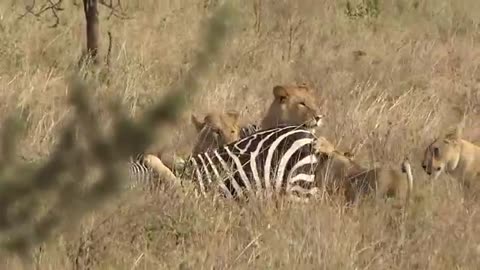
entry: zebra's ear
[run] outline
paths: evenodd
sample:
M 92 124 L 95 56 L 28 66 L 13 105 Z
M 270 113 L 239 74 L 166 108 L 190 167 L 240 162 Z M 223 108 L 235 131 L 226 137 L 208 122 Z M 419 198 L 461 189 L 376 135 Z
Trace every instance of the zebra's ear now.
M 284 86 L 278 85 L 273 88 L 273 94 L 276 100 L 280 101 L 280 103 L 282 103 L 286 100 L 288 96 L 288 92 L 286 88 Z
M 206 123 L 198 119 L 196 115 L 192 113 L 191 118 L 191 120 L 194 126 L 198 133 L 199 132 L 200 132 L 204 126 L 205 124 Z
M 226 112 L 226 116 L 227 115 L 233 120 L 235 124 L 237 124 L 239 120 L 239 113 L 236 111 L 231 110 L 231 111 Z

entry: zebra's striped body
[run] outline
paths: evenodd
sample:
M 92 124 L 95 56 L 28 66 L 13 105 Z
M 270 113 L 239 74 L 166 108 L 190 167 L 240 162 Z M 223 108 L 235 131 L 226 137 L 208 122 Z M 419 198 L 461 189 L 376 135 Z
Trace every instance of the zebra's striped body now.
M 190 157 L 185 167 L 187 176 L 182 174 L 182 178 L 192 179 L 203 194 L 213 189 L 219 189 L 226 197 L 235 198 L 266 193 L 266 195 L 285 193 L 289 195 L 294 194 L 301 197 L 312 195 L 318 191 L 314 183 L 317 160 L 314 148 L 316 138 L 310 129 L 300 126 L 282 126 L 271 129 L 262 130 L 223 147 Z
M 134 188 L 138 186 L 144 187 L 148 187 L 155 183 L 159 178 L 159 174 L 145 163 L 143 159 L 144 157 L 142 153 L 138 155 L 129 159 L 128 164 L 128 172 L 129 178 L 128 184 L 129 188 Z

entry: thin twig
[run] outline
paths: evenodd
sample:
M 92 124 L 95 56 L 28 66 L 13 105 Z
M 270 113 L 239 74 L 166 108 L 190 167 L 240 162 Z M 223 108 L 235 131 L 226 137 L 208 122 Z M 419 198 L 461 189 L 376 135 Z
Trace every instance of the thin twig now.
M 38 18 L 42 16 L 46 12 L 50 12 L 55 20 L 53 24 L 48 27 L 55 28 L 60 24 L 60 20 L 58 12 L 65 10 L 61 5 L 63 4 L 63 0 L 45 0 L 47 3 L 42 4 L 39 9 L 36 9 L 36 0 L 32 0 L 32 4 L 25 6 L 25 12 L 18 17 L 19 20 L 22 19 L 28 15 L 32 15 Z M 122 5 L 121 0 L 116 0 L 115 4 L 112 0 L 100 0 L 99 3 L 110 10 L 107 20 L 113 16 L 120 19 L 127 20 L 127 19 L 133 19 L 125 13 Z M 73 1 L 73 5 L 78 7 L 80 5 L 77 1 Z
M 57 0 L 59 1 L 55 2 L 52 0 L 47 0 L 49 4 L 43 4 L 38 11 L 35 11 L 36 0 L 33 0 L 32 4 L 28 6 L 26 6 L 26 10 L 25 13 L 19 16 L 18 19 L 22 19 L 23 18 L 29 14 L 34 16 L 38 18 L 39 17 L 44 13 L 48 11 L 50 11 L 54 17 L 55 18 L 55 22 L 50 26 L 48 27 L 54 28 L 58 26 L 60 22 L 59 16 L 58 15 L 58 11 L 63 11 L 64 9 L 60 6 L 63 2 L 63 0 Z
M 108 47 L 106 58 L 106 61 L 107 69 L 110 69 L 110 61 L 112 46 L 112 35 L 110 31 L 107 32 L 108 38 L 108 42 L 109 40 Z
M 125 14 L 121 2 L 121 0 L 117 0 L 115 5 L 113 2 L 113 0 L 109 0 L 107 3 L 107 0 L 100 0 L 99 3 L 101 5 L 108 8 L 110 11 L 109 15 L 107 16 L 107 20 L 108 20 L 113 16 L 124 20 L 128 19 L 132 19 L 133 18 Z

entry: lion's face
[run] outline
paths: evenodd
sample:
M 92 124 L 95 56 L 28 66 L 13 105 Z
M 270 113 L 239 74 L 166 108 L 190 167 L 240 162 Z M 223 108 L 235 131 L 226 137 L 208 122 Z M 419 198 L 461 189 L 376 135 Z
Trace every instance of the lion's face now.
M 437 139 L 427 147 L 424 153 L 424 158 L 422 162 L 422 167 L 428 175 L 432 176 L 435 180 L 441 173 L 446 170 L 453 170 L 457 167 L 460 153 L 460 149 L 459 138 L 454 135 L 455 134 L 451 134 L 444 137 Z
M 313 90 L 304 84 L 291 86 L 283 85 L 274 86 L 273 91 L 274 99 L 262 123 L 262 128 L 271 128 L 282 124 L 295 125 L 305 124 L 310 127 L 318 127 L 323 125 L 324 116 L 319 111 L 316 104 L 316 98 L 313 92 Z
M 230 111 L 224 114 L 220 113 L 211 113 L 205 116 L 203 121 L 198 120 L 196 116 L 192 115 L 192 121 L 198 133 L 197 141 L 193 149 L 193 154 L 201 153 L 213 148 L 215 148 L 235 141 L 240 139 L 239 114 L 234 111 Z
M 324 137 L 321 136 L 317 138 L 315 146 L 316 153 L 320 155 L 320 157 L 327 158 L 324 160 L 328 160 L 328 169 L 333 171 L 335 175 L 339 176 L 347 172 L 350 168 L 358 166 L 353 160 L 353 155 L 348 152 L 344 152 L 337 150 L 333 144 Z
M 316 140 L 315 147 L 315 149 L 317 153 L 326 155 L 332 159 L 344 163 L 345 165 L 349 165 L 354 162 L 353 159 L 354 155 L 352 153 L 348 152 L 343 152 L 336 149 L 334 145 L 324 137 L 323 136 L 319 136 Z

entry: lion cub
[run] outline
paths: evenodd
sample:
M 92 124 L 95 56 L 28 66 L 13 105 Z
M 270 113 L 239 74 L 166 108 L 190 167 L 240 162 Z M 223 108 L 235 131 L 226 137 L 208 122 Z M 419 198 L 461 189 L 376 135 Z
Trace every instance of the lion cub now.
M 324 116 L 320 114 L 317 106 L 315 92 L 304 83 L 297 85 L 278 85 L 273 88 L 273 94 L 274 98 L 265 116 L 261 122 L 260 129 L 266 129 L 276 127 L 283 124 L 292 125 L 296 125 L 305 124 L 313 128 L 322 126 Z
M 198 119 L 193 113 L 191 117 L 191 120 L 198 134 L 197 139 L 192 151 L 192 154 L 198 154 L 217 147 L 239 140 L 241 129 L 239 123 L 239 113 L 231 110 L 224 113 L 209 113 L 204 117 L 203 121 Z
M 316 148 L 323 160 L 317 168 L 316 176 L 318 182 L 325 183 L 326 190 L 332 190 L 332 184 L 339 183 L 338 188 L 343 188 L 346 199 L 350 203 L 356 202 L 360 196 L 374 193 L 376 198 L 393 197 L 402 201 L 407 205 L 413 188 L 413 178 L 410 164 L 407 158 L 402 162 L 401 168 L 396 169 L 387 167 L 365 168 L 354 161 L 351 154 L 338 151 L 325 137 L 319 137 Z M 333 179 L 333 182 L 325 181 L 329 178 Z
M 239 112 L 231 110 L 224 113 L 211 112 L 205 115 L 203 119 L 198 118 L 195 114 L 191 114 L 191 122 L 197 132 L 197 136 L 196 141 L 192 149 L 192 154 L 198 154 L 235 141 L 240 139 L 241 133 L 241 128 L 239 125 Z M 150 152 L 147 154 L 153 154 L 161 159 L 161 160 L 165 166 L 172 170 L 178 162 L 182 163 L 182 158 L 176 157 L 172 152 L 165 149 L 155 152 Z
M 477 185 L 480 180 L 480 147 L 466 140 L 462 139 L 462 133 L 461 129 L 457 127 L 453 132 L 450 132 L 434 140 L 426 149 L 424 153 L 424 157 L 422 163 L 422 167 L 427 174 L 432 176 L 435 180 L 443 172 L 447 173 L 463 183 L 465 187 L 469 188 L 473 185 Z

